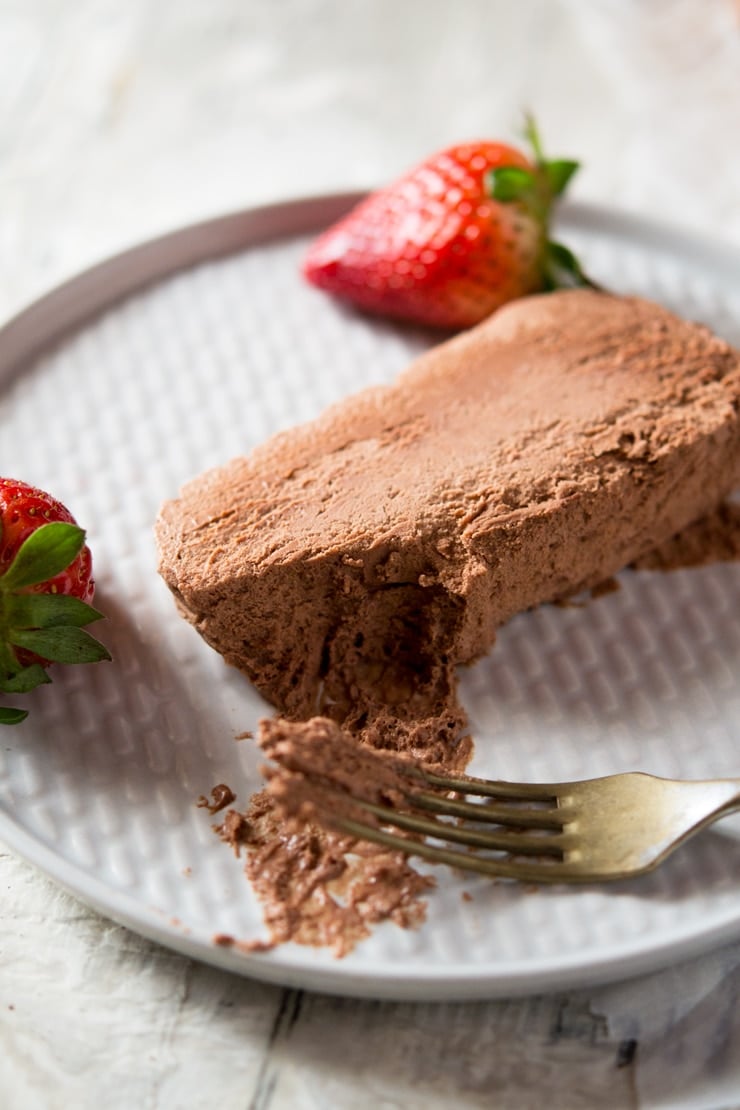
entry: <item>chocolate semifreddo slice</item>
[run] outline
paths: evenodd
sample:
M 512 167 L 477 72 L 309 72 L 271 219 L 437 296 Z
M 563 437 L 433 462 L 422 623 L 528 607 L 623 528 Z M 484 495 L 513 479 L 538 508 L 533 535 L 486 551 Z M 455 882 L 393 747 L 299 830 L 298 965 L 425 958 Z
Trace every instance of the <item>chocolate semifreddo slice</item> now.
M 646 301 L 579 290 L 526 298 L 502 309 L 485 323 L 423 354 L 390 386 L 367 389 L 334 406 L 313 422 L 278 435 L 253 452 L 190 482 L 177 499 L 164 504 L 157 526 L 161 571 L 183 614 L 226 660 L 247 674 L 264 695 L 290 718 L 305 718 L 321 713 L 362 727 L 381 705 L 417 720 L 445 703 L 454 665 L 474 660 L 491 647 L 497 627 L 519 611 L 595 586 L 717 505 L 740 479 L 740 354 L 708 331 Z

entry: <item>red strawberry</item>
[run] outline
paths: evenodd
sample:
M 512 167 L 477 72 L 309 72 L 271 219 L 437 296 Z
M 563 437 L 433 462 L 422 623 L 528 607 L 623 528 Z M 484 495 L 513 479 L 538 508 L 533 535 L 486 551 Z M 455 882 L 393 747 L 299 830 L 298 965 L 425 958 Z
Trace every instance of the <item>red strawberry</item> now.
M 110 658 L 107 650 L 81 627 L 103 616 L 89 605 L 94 593 L 91 553 L 84 542 L 85 535 L 67 509 L 50 495 L 23 482 L 0 477 L 0 691 L 23 694 L 50 680 L 45 669 L 52 662 L 75 663 L 92 662 Z M 16 723 L 27 716 L 27 711 L 0 706 L 0 723 Z
M 533 151 L 533 159 L 507 145 L 485 141 L 454 146 L 429 158 L 392 185 L 369 196 L 312 244 L 302 269 L 310 282 L 371 312 L 447 328 L 465 328 L 480 321 L 505 302 L 536 291 L 568 285 L 591 285 L 569 249 L 548 241 L 548 224 L 553 201 L 561 194 L 579 165 L 573 161 L 545 161 L 534 122 L 529 118 L 525 132 Z

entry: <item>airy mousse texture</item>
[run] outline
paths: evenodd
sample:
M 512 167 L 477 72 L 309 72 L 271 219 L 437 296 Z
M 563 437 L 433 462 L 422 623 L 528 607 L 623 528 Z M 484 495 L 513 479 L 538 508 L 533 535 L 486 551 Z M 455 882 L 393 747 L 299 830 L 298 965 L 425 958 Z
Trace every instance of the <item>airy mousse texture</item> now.
M 497 627 L 519 611 L 596 586 L 714 508 L 740 477 L 740 356 L 726 343 L 650 302 L 579 290 L 522 299 L 499 311 L 489 321 L 422 355 L 393 385 L 365 390 L 329 409 L 320 419 L 275 437 L 248 456 L 199 477 L 163 508 L 157 526 L 161 571 L 183 614 L 227 661 L 243 671 L 287 718 L 326 715 L 356 729 L 368 726 L 381 713 L 385 733 L 392 720 L 436 720 L 438 730 L 457 730 L 452 667 L 472 661 L 491 648 Z

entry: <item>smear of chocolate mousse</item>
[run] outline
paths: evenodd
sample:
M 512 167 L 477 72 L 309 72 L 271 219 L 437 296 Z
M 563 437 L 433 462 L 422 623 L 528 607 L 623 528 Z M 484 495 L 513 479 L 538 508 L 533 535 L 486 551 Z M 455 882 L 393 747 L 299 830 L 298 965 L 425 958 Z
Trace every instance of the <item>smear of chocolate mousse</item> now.
M 246 847 L 246 873 L 260 901 L 272 944 L 290 942 L 331 947 L 338 958 L 345 955 L 379 923 L 389 920 L 404 928 L 419 926 L 425 918 L 426 904 L 423 897 L 434 885 L 434 880 L 418 873 L 402 853 L 388 850 L 329 829 L 315 810 L 315 778 L 305 779 L 306 790 L 301 794 L 302 774 L 291 776 L 273 766 L 268 787 L 253 797 L 246 814 L 230 813 L 217 831 L 237 852 Z M 364 747 L 326 718 L 303 723 L 270 720 L 261 722 L 260 741 L 267 754 L 289 760 L 291 746 L 300 752 L 309 747 L 309 761 L 321 767 L 322 753 L 342 778 L 341 762 L 346 783 L 364 775 L 367 788 L 377 775 L 389 792 L 398 775 L 380 754 L 360 756 Z M 250 951 L 254 951 L 254 942 L 247 942 Z

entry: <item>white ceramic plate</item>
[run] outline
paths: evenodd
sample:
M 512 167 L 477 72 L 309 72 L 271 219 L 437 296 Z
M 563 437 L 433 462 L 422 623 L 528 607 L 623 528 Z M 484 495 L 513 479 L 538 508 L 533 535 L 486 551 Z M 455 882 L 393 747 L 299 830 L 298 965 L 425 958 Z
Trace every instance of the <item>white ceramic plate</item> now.
M 48 488 L 68 504 L 88 532 L 99 584 L 97 602 L 109 618 L 101 632 L 116 660 L 108 666 L 58 669 L 53 685 L 36 691 L 29 720 L 0 734 L 0 838 L 102 913 L 191 956 L 265 980 L 355 995 L 404 998 L 466 998 L 532 992 L 635 974 L 740 934 L 740 844 L 730 822 L 690 843 L 654 876 L 613 886 L 535 890 L 439 873 L 426 925 L 416 932 L 385 925 L 346 959 L 294 945 L 251 956 L 213 945 L 216 932 L 247 939 L 264 936 L 260 912 L 238 861 L 218 840 L 196 798 L 221 781 L 231 785 L 243 805 L 259 782 L 254 745 L 233 740 L 269 710 L 244 678 L 227 668 L 180 618 L 156 572 L 152 527 L 159 504 L 191 476 L 255 445 L 274 431 L 315 415 L 331 401 L 363 385 L 389 380 L 431 336 L 348 312 L 302 282 L 298 266 L 309 236 L 343 212 L 355 197 L 343 195 L 252 210 L 178 232 L 105 263 L 53 292 L 0 331 L 0 471 Z M 462 688 L 476 738 L 475 772 L 513 779 L 557 780 L 638 768 L 671 776 L 703 777 L 740 773 L 740 564 L 669 574 L 624 574 L 620 591 L 578 609 L 544 608 L 511 621 L 490 656 L 463 675 Z M 599 209 L 574 205 L 563 210 L 560 231 L 605 285 L 654 297 L 740 343 L 740 257 L 734 252 Z

